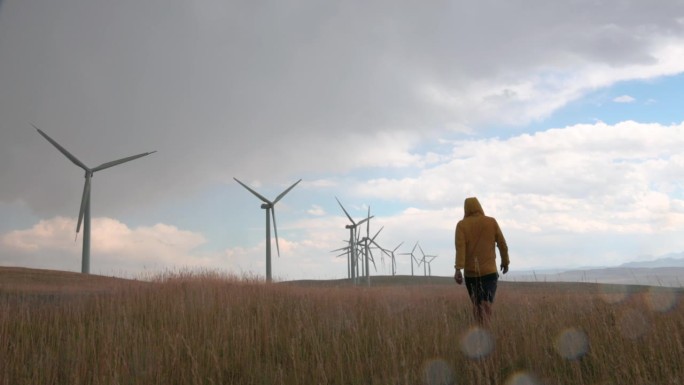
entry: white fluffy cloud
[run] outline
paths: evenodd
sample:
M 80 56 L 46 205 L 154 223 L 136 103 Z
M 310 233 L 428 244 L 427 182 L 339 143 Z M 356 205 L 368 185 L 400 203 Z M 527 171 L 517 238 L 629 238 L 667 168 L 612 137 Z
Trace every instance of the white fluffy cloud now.
M 355 220 L 364 217 L 366 208 L 349 202 L 377 202 L 380 206 L 391 202 L 410 207 L 390 215 L 379 215 L 371 221 L 371 233 L 385 226 L 377 240 L 383 247 L 392 249 L 404 241 L 399 253 L 408 252 L 418 240 L 426 253 L 439 255 L 432 265 L 433 273 L 450 275 L 453 264 L 453 228 L 462 215 L 462 202 L 466 196 L 479 196 L 487 214 L 497 217 L 509 241 L 515 268 L 565 267 L 613 265 L 645 255 L 655 256 L 684 249 L 684 240 L 677 236 L 684 228 L 684 158 L 680 150 L 684 145 L 684 123 L 672 125 L 648 124 L 626 121 L 612 125 L 601 123 L 577 125 L 507 138 L 475 139 L 452 142 L 452 152 L 440 155 L 436 163 L 416 163 L 423 168 L 412 177 L 380 178 L 347 182 L 353 198 L 342 202 Z M 325 277 L 340 277 L 346 274 L 343 258 L 335 259 L 332 250 L 343 246 L 348 236 L 346 216 L 336 207 L 327 214 L 286 224 L 290 230 L 297 229 L 297 241 L 287 242 L 287 251 L 274 264 L 274 273 L 287 278 L 303 278 L 318 274 Z M 400 275 L 410 273 L 408 256 L 399 256 L 398 263 Z M 256 249 L 253 258 L 264 259 L 262 246 Z M 378 262 L 379 271 L 388 274 L 388 266 Z
M 466 140 L 455 143 L 450 161 L 424 169 L 419 177 L 398 179 L 376 179 L 358 186 L 358 194 L 442 206 L 459 197 L 474 195 L 497 197 L 502 209 L 509 211 L 519 207 L 529 215 L 536 212 L 545 214 L 584 213 L 588 218 L 582 218 L 582 225 L 559 219 L 556 226 L 585 231 L 596 227 L 590 224 L 597 220 L 612 228 L 626 230 L 631 226 L 656 232 L 663 223 L 680 224 L 682 201 L 676 198 L 683 193 L 684 158 L 680 150 L 684 145 L 684 124 L 667 126 L 656 124 L 643 124 L 629 121 L 612 125 L 603 124 L 579 125 L 501 139 Z
M 132 228 L 117 220 L 109 218 L 93 218 L 91 233 L 91 273 L 98 274 L 146 278 L 160 273 L 190 269 L 198 270 L 207 269 L 230 272 L 238 275 L 259 276 L 265 275 L 264 241 L 250 247 L 235 246 L 222 250 L 200 250 L 207 241 L 202 234 L 184 230 L 165 224 Z M 82 237 L 74 240 L 76 221 L 72 218 L 57 217 L 41 221 L 28 229 L 11 231 L 0 235 L 0 265 L 76 271 L 80 271 L 81 261 Z M 279 242 L 282 261 L 277 255 L 274 243 L 273 254 L 274 276 L 300 278 L 315 270 L 324 271 L 328 261 L 317 256 L 329 257 L 326 248 L 327 243 L 324 234 L 312 234 L 308 240 L 295 242 L 281 237 Z M 333 277 L 336 271 L 332 269 L 325 277 Z M 320 220 L 317 227 L 322 228 Z
M 203 267 L 219 267 L 216 258 L 200 254 L 196 249 L 206 242 L 205 238 L 200 234 L 182 230 L 170 225 L 160 224 L 132 229 L 117 220 L 109 218 L 93 218 L 91 232 L 91 269 L 92 273 L 115 274 L 136 274 L 146 272 L 160 271 L 188 266 Z M 71 218 L 57 217 L 41 221 L 29 229 L 12 231 L 0 236 L 1 258 L 0 262 L 4 265 L 13 265 L 44 268 L 56 268 L 76 271 L 80 271 L 82 243 L 81 233 L 75 241 L 75 220 Z
M 443 240 L 429 235 L 436 232 L 451 242 L 451 232 L 462 211 L 463 198 L 477 195 L 482 201 L 486 212 L 499 218 L 504 228 L 514 234 L 518 250 L 522 245 L 531 252 L 525 258 L 540 265 L 550 264 L 543 257 L 563 254 L 557 248 L 541 247 L 540 239 L 554 238 L 558 245 L 572 245 L 575 241 L 600 235 L 606 239 L 619 239 L 626 236 L 639 238 L 642 248 L 629 250 L 617 244 L 610 253 L 621 252 L 623 258 L 633 258 L 641 254 L 676 251 L 684 247 L 673 235 L 684 230 L 684 159 L 680 149 L 684 147 L 684 124 L 669 126 L 628 121 L 612 125 L 601 123 L 573 126 L 501 139 L 455 141 L 450 159 L 438 165 L 426 168 L 417 177 L 396 179 L 380 178 L 356 185 L 356 194 L 370 198 L 406 202 L 419 202 L 423 208 L 421 221 L 409 210 L 393 218 L 394 228 L 410 228 L 424 239 L 432 239 L 433 244 L 446 244 Z M 443 253 L 452 254 L 451 245 L 440 248 Z M 599 252 L 607 262 L 607 250 Z M 587 263 L 601 260 L 588 258 Z M 556 260 L 560 264 L 569 262 Z
M 613 102 L 618 103 L 632 103 L 636 101 L 637 100 L 633 97 L 629 95 L 622 95 L 613 99 Z

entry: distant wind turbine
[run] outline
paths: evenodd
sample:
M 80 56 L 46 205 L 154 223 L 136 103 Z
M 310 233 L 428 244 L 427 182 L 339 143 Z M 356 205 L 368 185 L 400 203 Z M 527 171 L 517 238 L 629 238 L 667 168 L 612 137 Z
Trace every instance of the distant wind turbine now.
M 276 220 L 274 207 L 277 202 L 281 199 L 301 181 L 300 179 L 280 194 L 272 201 L 267 199 L 257 192 L 236 178 L 233 179 L 265 203 L 261 204 L 261 208 L 265 210 L 266 216 L 266 278 L 269 283 L 272 279 L 271 268 L 271 250 L 270 221 L 272 217 L 278 256 L 280 256 L 279 251 L 279 244 L 277 232 Z
M 367 280 L 367 283 L 370 287 L 370 266 L 369 262 L 372 262 L 375 269 L 377 272 L 377 269 L 371 249 L 371 244 L 383 251 L 383 248 L 376 243 L 375 240 L 384 227 L 381 227 L 372 238 L 369 235 L 369 229 L 367 226 L 367 236 L 362 238 L 359 242 L 362 246 L 362 253 L 364 254 L 365 266 L 365 272 Z M 367 225 L 371 222 L 370 221 L 366 221 Z M 372 216 L 368 215 L 369 219 Z
M 382 249 L 383 252 L 391 258 L 391 264 L 392 276 L 396 276 L 396 262 L 395 253 L 397 250 L 404 242 L 403 241 L 392 250 Z
M 429 258 L 425 260 L 425 263 L 427 263 L 428 271 L 428 276 L 431 276 L 431 263 L 436 257 L 437 259 L 437 255 L 428 255 L 425 257 Z
M 413 266 L 415 260 L 417 266 L 420 266 L 420 261 L 415 257 L 414 253 L 416 249 L 419 245 L 419 241 L 418 243 L 417 241 L 410 253 L 402 253 L 399 255 L 410 255 L 411 259 L 411 275 L 414 276 L 414 268 Z
M 424 276 L 427 276 L 427 264 L 426 259 L 427 255 L 424 252 L 421 246 L 420 245 L 418 246 L 420 250 L 422 255 L 422 259 L 421 259 L 424 269 Z
M 104 163 L 94 168 L 89 168 L 82 162 L 36 126 L 31 124 L 38 132 L 41 135 L 77 166 L 81 168 L 85 171 L 85 181 L 80 208 L 76 231 L 78 235 L 82 222 L 84 231 L 83 236 L 82 259 L 82 273 L 89 274 L 90 270 L 90 205 L 91 179 L 95 172 L 109 168 L 156 152 L 157 151 L 148 152 L 116 160 Z
M 382 230 L 382 226 L 378 231 L 371 239 L 370 234 L 370 219 L 374 217 L 370 215 L 370 207 L 369 205 L 368 210 L 366 225 L 366 236 L 358 240 L 357 238 L 357 242 L 361 247 L 361 252 L 364 257 L 363 261 L 365 262 L 364 273 L 367 279 L 367 283 L 370 287 L 370 266 L 369 262 L 372 262 L 377 272 L 377 268 L 370 248 L 372 243 L 379 247 L 374 240 Z
M 359 223 L 355 222 L 346 210 L 337 197 L 334 197 L 351 223 L 350 225 L 346 225 L 345 228 L 350 230 L 350 239 L 349 244 L 351 252 L 351 272 L 352 278 L 354 283 L 357 283 L 358 270 L 357 249 L 357 235 L 356 230 L 358 226 L 371 219 L 374 216 L 369 216 L 358 222 Z

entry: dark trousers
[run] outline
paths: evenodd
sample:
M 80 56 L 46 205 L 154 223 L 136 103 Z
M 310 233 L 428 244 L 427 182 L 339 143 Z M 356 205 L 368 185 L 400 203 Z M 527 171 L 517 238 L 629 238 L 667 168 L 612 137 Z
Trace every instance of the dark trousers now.
M 474 304 L 478 305 L 484 301 L 492 303 L 494 302 L 495 295 L 497 287 L 498 273 L 493 273 L 479 277 L 465 277 L 465 281 L 468 292 L 471 299 Z

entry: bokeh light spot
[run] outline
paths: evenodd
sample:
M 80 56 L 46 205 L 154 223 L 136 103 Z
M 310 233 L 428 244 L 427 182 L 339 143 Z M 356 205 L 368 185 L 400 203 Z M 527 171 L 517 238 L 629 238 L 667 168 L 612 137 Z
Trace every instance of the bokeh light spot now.
M 672 310 L 675 306 L 677 302 L 677 292 L 674 290 L 669 288 L 655 287 L 651 287 L 648 292 L 646 296 L 647 302 L 651 310 L 659 312 L 666 312 Z
M 423 372 L 424 376 L 424 383 L 430 385 L 455 385 L 454 373 L 450 365 L 445 361 L 441 359 L 434 359 L 428 361 L 425 363 Z
M 589 344 L 588 338 L 583 331 L 574 328 L 570 328 L 561 332 L 555 341 L 554 345 L 557 352 L 564 358 L 570 360 L 574 360 L 582 357 L 588 352 Z
M 536 385 L 540 383 L 530 374 L 525 372 L 519 372 L 514 374 L 506 380 L 505 385 Z
M 630 339 L 636 339 L 647 333 L 650 329 L 650 322 L 642 313 L 634 309 L 627 309 L 621 316 L 618 321 L 618 328 L 623 337 Z
M 483 329 L 476 327 L 474 327 L 464 334 L 461 340 L 461 349 L 466 356 L 473 359 L 483 358 L 491 353 L 494 347 L 494 342 L 489 332 Z

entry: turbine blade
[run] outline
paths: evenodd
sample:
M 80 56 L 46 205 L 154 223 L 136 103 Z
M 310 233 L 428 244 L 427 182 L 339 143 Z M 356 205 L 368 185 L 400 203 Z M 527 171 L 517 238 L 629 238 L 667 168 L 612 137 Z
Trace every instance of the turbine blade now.
M 393 251 L 396 251 L 404 242 L 402 241 L 398 246 L 397 245 Z
M 87 205 L 90 198 L 90 177 L 86 177 L 82 197 L 79 214 L 77 225 L 76 233 L 79 234 L 81 224 L 84 218 L 86 205 Z
M 245 188 L 257 197 L 264 202 L 268 204 L 273 205 L 273 203 L 251 188 L 236 178 L 232 178 Z
M 352 218 L 343 206 L 337 197 L 335 197 L 335 198 L 342 209 L 348 218 L 352 223 L 352 224 L 356 225 L 356 224 Z
M 273 224 L 274 232 L 276 241 L 276 245 L 278 257 L 280 257 L 279 248 L 279 242 L 277 230 L 276 219 L 275 214 L 275 210 L 273 206 L 271 208 L 270 207 Z
M 382 248 L 381 246 L 374 242 L 373 242 L 382 252 L 384 254 L 388 256 L 389 257 L 391 257 L 391 251 L 387 249 Z
M 380 255 L 381 257 L 381 262 L 384 266 L 385 261 L 384 260 L 384 255 L 386 254 L 385 250 L 374 242 L 373 243 L 380 249 L 381 253 Z
M 384 262 L 384 255 L 390 256 L 390 255 L 389 251 L 380 246 L 380 245 L 373 240 L 370 240 L 370 242 L 378 248 L 381 252 L 381 260 L 383 264 Z
M 139 154 L 104 163 L 92 169 L 93 173 L 94 172 L 102 170 L 118 165 L 122 163 L 128 162 L 138 158 L 143 157 L 154 153 L 157 151 L 151 151 L 153 152 L 148 152 Z
M 384 227 L 383 225 L 371 239 L 371 242 L 375 243 L 374 241 L 375 239 L 383 229 Z
M 369 259 L 373 264 L 375 270 L 377 273 L 377 268 L 372 251 L 373 250 L 369 248 L 368 250 L 370 255 Z
M 367 231 L 366 237 L 369 238 L 370 238 L 369 232 L 370 220 L 370 205 L 368 208 L 368 212 L 367 217 L 368 219 L 366 223 Z
M 423 256 L 423 258 L 425 258 L 425 254 L 421 246 L 419 244 L 418 246 L 419 248 L 421 253 Z
M 287 189 L 284 191 L 279 195 L 276 198 L 273 202 L 274 205 L 276 203 L 282 198 L 299 183 L 300 183 L 302 179 L 300 179 L 292 185 Z
M 370 217 L 365 218 L 359 222 L 355 224 L 357 225 L 355 226 L 358 226 L 371 219 L 375 217 L 374 216 L 370 216 Z
M 41 135 L 47 140 L 55 147 L 64 155 L 76 165 L 87 171 L 90 169 L 83 163 L 59 144 L 40 129 L 31 123 L 31 124 L 38 132 Z
M 416 242 L 416 244 L 415 244 L 413 249 L 412 249 L 411 253 L 412 255 L 418 245 L 418 242 Z

